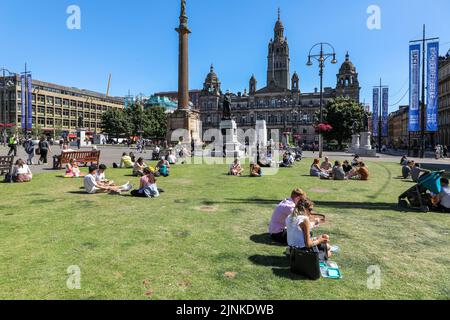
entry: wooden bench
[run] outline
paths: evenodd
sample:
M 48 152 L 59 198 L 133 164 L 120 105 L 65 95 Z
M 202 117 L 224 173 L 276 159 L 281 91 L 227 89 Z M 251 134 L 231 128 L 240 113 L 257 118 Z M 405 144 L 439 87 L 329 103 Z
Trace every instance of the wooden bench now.
M 0 176 L 3 176 L 12 172 L 12 168 L 14 164 L 14 156 L 1 156 L 0 159 Z
M 53 169 L 61 169 L 73 159 L 77 161 L 77 163 L 83 163 L 86 167 L 88 163 L 95 164 L 99 164 L 100 155 L 100 151 L 77 151 L 73 152 L 64 152 L 59 156 L 54 156 L 53 161 Z

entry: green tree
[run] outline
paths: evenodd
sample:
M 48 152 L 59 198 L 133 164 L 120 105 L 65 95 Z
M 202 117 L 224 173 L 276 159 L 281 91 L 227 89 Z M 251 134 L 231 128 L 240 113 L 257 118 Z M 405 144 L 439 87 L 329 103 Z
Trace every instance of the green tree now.
M 146 127 L 145 132 L 146 136 L 150 137 L 163 138 L 166 136 L 167 130 L 167 115 L 164 108 L 158 107 L 153 107 L 145 110 L 145 116 L 148 120 L 149 125 Z
M 109 134 L 114 135 L 118 138 L 123 134 L 129 134 L 130 130 L 130 120 L 127 114 L 124 110 L 115 109 L 111 109 L 103 114 L 101 124 L 103 131 Z
M 333 128 L 333 130 L 325 134 L 324 136 L 327 141 L 336 140 L 340 149 L 342 148 L 342 143 L 351 139 L 354 130 L 360 133 L 363 129 L 363 124 L 365 112 L 363 105 L 360 104 L 351 99 L 342 97 L 338 97 L 338 98 L 331 100 L 323 110 L 323 115 L 324 123 L 330 124 Z

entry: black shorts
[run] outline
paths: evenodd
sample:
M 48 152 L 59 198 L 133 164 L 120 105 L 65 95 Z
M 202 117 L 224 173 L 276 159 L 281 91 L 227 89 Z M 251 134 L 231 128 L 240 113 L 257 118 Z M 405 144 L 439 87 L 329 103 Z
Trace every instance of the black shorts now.
M 288 232 L 284 231 L 283 232 L 275 234 L 272 234 L 270 235 L 272 239 L 273 240 L 278 243 L 287 245 L 287 233 Z

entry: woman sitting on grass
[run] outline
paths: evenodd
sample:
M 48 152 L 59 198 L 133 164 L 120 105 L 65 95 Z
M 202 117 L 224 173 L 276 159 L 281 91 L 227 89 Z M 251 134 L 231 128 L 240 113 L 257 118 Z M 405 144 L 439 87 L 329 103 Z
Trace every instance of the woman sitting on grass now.
M 75 159 L 71 159 L 67 165 L 66 166 L 66 170 L 65 177 L 68 178 L 73 178 L 84 177 L 84 176 L 79 169 L 77 161 Z
M 119 167 L 122 168 L 133 168 L 134 166 L 134 162 L 133 162 L 131 157 L 125 153 L 123 153 Z
M 344 170 L 340 161 L 336 161 L 335 164 L 335 165 L 332 170 L 332 175 L 334 180 L 345 180 L 346 178 L 346 174 Z
M 15 164 L 12 175 L 13 179 L 13 181 L 17 183 L 21 183 L 30 182 L 32 179 L 32 173 L 29 167 L 22 159 L 18 159 L 16 163 Z
M 342 166 L 343 169 L 346 175 L 348 175 L 353 169 L 353 168 L 350 164 L 348 160 L 345 160 Z
M 133 169 L 133 176 L 142 177 L 144 174 L 144 169 L 148 167 L 145 163 L 143 158 L 141 156 L 135 163 Z
M 261 167 L 257 164 L 252 162 L 250 165 L 250 176 L 253 177 L 262 177 L 262 171 Z
M 230 165 L 229 175 L 236 176 L 240 176 L 243 174 L 244 170 L 241 165 L 239 159 L 235 159 L 231 166 Z
M 160 196 L 156 183 L 156 181 L 155 177 L 149 168 L 145 168 L 143 171 L 144 174 L 140 180 L 140 188 L 131 192 L 131 196 L 138 197 L 155 198 Z
M 161 157 L 161 160 L 157 163 L 156 168 L 157 172 L 164 177 L 168 177 L 170 174 L 170 163 L 164 158 L 166 157 Z
M 287 238 L 289 247 L 305 250 L 311 250 L 319 254 L 320 260 L 327 260 L 331 255 L 331 249 L 329 243 L 329 236 L 325 234 L 320 236 L 319 238 L 315 238 L 311 237 L 311 230 L 312 228 L 309 211 L 302 202 L 299 202 L 291 215 L 286 219 L 287 233 Z
M 314 177 L 319 177 L 322 179 L 329 179 L 330 175 L 325 170 L 321 169 L 319 165 L 320 163 L 320 159 L 314 159 L 313 163 L 311 166 L 310 171 L 310 175 Z

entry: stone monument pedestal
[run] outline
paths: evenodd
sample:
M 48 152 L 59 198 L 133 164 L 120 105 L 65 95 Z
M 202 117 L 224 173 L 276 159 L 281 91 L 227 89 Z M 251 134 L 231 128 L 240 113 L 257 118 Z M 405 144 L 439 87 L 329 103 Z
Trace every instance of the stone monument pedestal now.
M 359 156 L 366 157 L 377 157 L 377 152 L 372 147 L 371 143 L 371 139 L 372 133 L 370 132 L 362 132 L 361 135 L 361 144 L 358 152 L 357 152 Z
M 259 144 L 260 148 L 264 148 L 267 147 L 268 140 L 267 125 L 265 120 L 257 120 L 256 123 L 256 138 L 255 140 L 258 146 Z
M 215 157 L 222 157 L 224 156 L 234 158 L 240 158 L 244 156 L 244 152 L 241 145 L 238 141 L 237 132 L 237 123 L 233 120 L 222 120 L 220 123 L 220 130 L 222 134 L 223 140 L 223 146 L 222 150 L 214 150 L 212 156 Z
M 359 134 L 356 134 L 352 135 L 352 143 L 348 151 L 350 153 L 358 153 L 358 152 L 360 148 L 360 136 Z
M 168 121 L 167 140 L 169 143 L 176 144 L 180 142 L 183 144 L 188 144 L 187 148 L 190 150 L 191 146 L 191 142 L 193 139 L 196 143 L 200 143 L 202 141 L 201 136 L 201 126 L 200 115 L 198 112 L 187 109 L 178 109 L 172 114 L 168 117 Z

